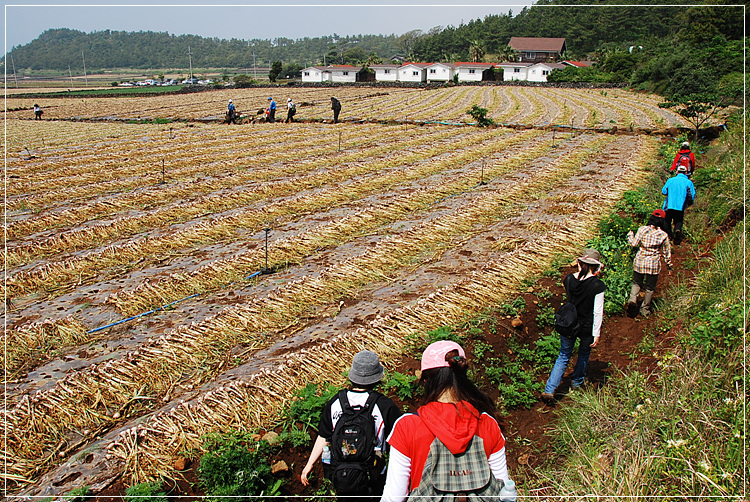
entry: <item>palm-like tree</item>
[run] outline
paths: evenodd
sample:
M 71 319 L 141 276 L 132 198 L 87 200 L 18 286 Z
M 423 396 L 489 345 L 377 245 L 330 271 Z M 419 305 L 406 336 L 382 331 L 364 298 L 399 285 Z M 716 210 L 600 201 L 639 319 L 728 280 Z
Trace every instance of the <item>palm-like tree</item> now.
M 518 61 L 518 56 L 519 54 L 517 50 L 510 46 L 506 44 L 500 51 L 498 55 L 500 59 L 500 62 L 513 62 Z
M 486 51 L 482 46 L 483 45 L 480 41 L 476 40 L 469 41 L 469 55 L 472 62 L 480 62 L 484 56 Z

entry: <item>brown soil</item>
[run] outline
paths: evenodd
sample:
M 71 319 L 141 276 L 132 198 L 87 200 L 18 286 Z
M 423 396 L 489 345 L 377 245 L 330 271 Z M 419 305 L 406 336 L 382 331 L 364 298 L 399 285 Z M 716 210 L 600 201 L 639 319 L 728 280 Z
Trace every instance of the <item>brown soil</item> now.
M 653 355 L 669 350 L 675 339 L 657 325 L 657 316 L 630 318 L 623 313 L 604 318 L 601 343 L 591 353 L 588 372 L 589 388 L 601 388 L 619 370 L 635 369 L 646 372 L 653 369 L 656 360 Z M 513 409 L 500 419 L 507 442 L 508 467 L 512 476 L 520 466 L 537 467 L 549 462 L 554 456 L 550 437 L 546 433 L 555 420 L 554 407 L 564 405 L 569 386 L 569 376 L 576 361 L 572 360 L 565 377 L 556 394 L 558 401 L 554 406 L 549 406 L 540 401 L 530 408 Z M 492 345 L 495 354 L 509 351 L 507 341 L 510 336 L 520 336 L 523 344 L 530 344 L 537 340 L 540 332 L 549 333 L 550 327 L 538 329 L 536 319 L 539 302 L 560 305 L 564 292 L 560 279 L 573 270 L 569 265 L 555 278 L 543 278 L 521 295 L 527 304 L 521 317 L 524 326 L 513 329 L 507 316 L 494 313 L 489 316 L 495 320 L 484 321 L 479 327 L 484 331 L 481 335 L 473 335 Z M 302 487 L 298 476 L 309 455 L 309 447 L 286 447 L 269 459 L 272 464 L 282 459 L 290 469 L 276 474 L 283 479 L 282 494 L 309 496 L 318 488 L 316 481 L 323 478 L 320 462 L 313 470 L 311 487 Z M 682 265 L 697 261 L 691 246 L 686 243 L 672 249 L 675 273 L 662 273 L 657 289 L 656 303 L 658 307 L 659 298 L 669 286 L 694 274 L 694 268 L 686 269 Z M 196 499 L 203 494 L 197 481 L 197 459 L 189 459 L 182 479 L 175 484 L 163 486 L 170 496 L 182 496 L 187 501 Z M 95 499 L 101 502 L 121 502 L 126 491 L 121 481 L 116 481 L 113 485 L 96 495 Z M 649 355 L 636 349 L 646 333 L 656 334 L 656 347 Z M 411 358 L 400 361 L 395 370 L 404 373 L 413 373 L 418 367 L 418 360 Z M 420 404 L 416 401 L 400 401 L 396 396 L 391 396 L 399 407 L 406 405 L 411 412 Z M 553 294 L 549 298 L 541 299 L 536 294 L 547 289 Z M 491 323 L 498 327 L 491 330 Z

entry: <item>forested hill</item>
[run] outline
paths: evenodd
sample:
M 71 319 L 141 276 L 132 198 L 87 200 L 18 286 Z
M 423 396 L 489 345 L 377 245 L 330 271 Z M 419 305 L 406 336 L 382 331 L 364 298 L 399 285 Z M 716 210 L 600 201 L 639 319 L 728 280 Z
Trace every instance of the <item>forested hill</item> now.
M 278 38 L 271 40 L 248 40 L 209 38 L 192 35 L 176 35 L 163 32 L 130 32 L 106 30 L 88 33 L 69 29 L 54 29 L 46 31 L 30 43 L 13 49 L 12 53 L 16 69 L 29 68 L 33 70 L 64 70 L 70 66 L 75 69 L 81 68 L 83 51 L 87 68 L 94 69 L 117 68 L 187 68 L 189 64 L 188 50 L 191 54 L 193 67 L 208 68 L 244 68 L 253 66 L 254 56 L 256 66 L 269 66 L 272 60 L 306 65 L 323 63 L 324 54 L 328 63 L 340 63 L 342 56 L 348 59 L 365 60 L 373 53 L 381 58 L 389 58 L 399 52 L 395 35 L 327 36 L 297 39 Z
M 128 32 L 108 30 L 88 33 L 67 29 L 48 30 L 31 43 L 12 49 L 15 69 L 49 70 L 82 69 L 84 53 L 86 65 L 91 70 L 113 68 L 187 68 L 190 49 L 193 67 L 234 69 L 252 67 L 254 56 L 256 66 L 268 66 L 273 60 L 300 68 L 312 64 L 333 63 L 361 64 L 385 61 L 398 54 L 412 61 L 449 62 L 472 60 L 496 61 L 513 57 L 506 48 L 511 37 L 566 37 L 567 52 L 564 56 L 572 60 L 591 57 L 604 64 L 612 53 L 629 51 L 630 46 L 641 46 L 654 57 L 678 55 L 663 63 L 678 67 L 699 55 L 725 73 L 737 71 L 735 57 L 727 68 L 726 52 L 736 52 L 736 48 L 726 42 L 741 41 L 743 33 L 742 7 L 730 4 L 731 0 L 704 0 L 706 7 L 687 6 L 642 5 L 643 0 L 592 0 L 593 6 L 568 6 L 569 0 L 539 0 L 536 4 L 517 13 L 488 16 L 455 26 L 436 27 L 426 32 L 415 30 L 399 35 L 326 36 L 297 39 L 249 40 L 206 38 L 193 35 L 175 35 L 162 32 Z M 607 70 L 616 73 L 623 64 L 627 71 L 614 77 L 624 81 L 631 81 L 638 61 L 625 61 L 619 56 L 610 63 L 617 67 Z M 718 48 L 710 53 L 705 53 L 707 47 Z M 662 75 L 658 80 L 666 80 L 670 75 Z M 715 53 L 724 60 L 717 63 Z

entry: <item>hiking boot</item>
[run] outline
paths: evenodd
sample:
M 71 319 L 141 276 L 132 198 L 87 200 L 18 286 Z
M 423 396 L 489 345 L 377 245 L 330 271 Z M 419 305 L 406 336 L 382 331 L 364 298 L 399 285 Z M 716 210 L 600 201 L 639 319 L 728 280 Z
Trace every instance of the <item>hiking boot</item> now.
M 555 400 L 554 395 L 551 393 L 543 392 L 541 395 L 541 399 L 547 404 L 554 404 Z
M 640 310 L 640 315 L 644 317 L 649 317 L 652 312 L 650 308 L 651 307 L 642 307 Z
M 637 303 L 635 302 L 628 302 L 626 305 L 626 313 L 629 318 L 635 318 L 638 314 L 639 309 Z

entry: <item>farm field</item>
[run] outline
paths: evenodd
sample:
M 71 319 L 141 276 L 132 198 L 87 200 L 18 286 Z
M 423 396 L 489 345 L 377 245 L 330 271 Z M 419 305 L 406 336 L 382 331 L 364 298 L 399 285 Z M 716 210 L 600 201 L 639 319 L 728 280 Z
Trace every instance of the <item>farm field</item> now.
M 278 104 L 277 118 L 285 118 L 286 97 L 291 97 L 297 105 L 297 119 L 308 120 L 331 119 L 330 96 L 335 95 L 343 104 L 340 118 L 344 121 L 429 121 L 472 122 L 466 112 L 474 103 L 489 110 L 488 116 L 500 124 L 545 125 L 566 125 L 581 128 L 633 128 L 661 129 L 690 126 L 683 118 L 670 110 L 658 108 L 661 97 L 618 89 L 589 89 L 533 88 L 518 86 L 458 86 L 447 88 L 346 88 L 266 88 L 219 90 L 183 95 L 122 98 L 49 99 L 9 98 L 7 118 L 30 118 L 33 105 L 36 101 L 45 111 L 44 119 L 145 120 L 163 119 L 174 120 L 217 120 L 223 118 L 228 100 L 233 99 L 240 113 L 254 115 L 258 110 L 267 106 L 267 98 L 272 95 Z
M 542 271 L 558 254 L 572 252 L 594 232 L 597 222 L 654 158 L 658 140 L 648 136 L 464 127 L 436 124 L 342 123 L 261 124 L 233 127 L 202 123 L 140 124 L 18 120 L 25 112 L 7 113 L 6 272 L 6 366 L 7 480 L 15 493 L 50 495 L 65 493 L 71 483 L 95 485 L 121 473 L 132 484 L 159 474 L 174 475 L 174 458 L 211 431 L 268 426 L 295 390 L 308 383 L 339 380 L 353 354 L 365 347 L 379 352 L 384 362 L 396 356 L 408 335 L 453 323 L 510 297 L 522 279 Z M 496 119 L 539 121 L 588 117 L 595 111 L 618 120 L 680 124 L 678 116 L 657 108 L 652 99 L 622 91 L 580 91 L 569 102 L 568 90 L 456 87 L 439 94 L 411 89 L 362 94 L 362 90 L 342 90 L 345 120 L 376 109 L 378 119 L 400 118 L 407 99 L 423 120 L 459 121 L 472 104 L 491 105 Z M 221 111 L 227 98 L 261 104 L 268 90 L 241 90 L 152 98 L 49 100 L 44 118 L 164 116 L 196 119 Z M 318 103 L 301 108 L 297 115 L 327 117 L 327 89 L 294 89 L 296 102 Z

